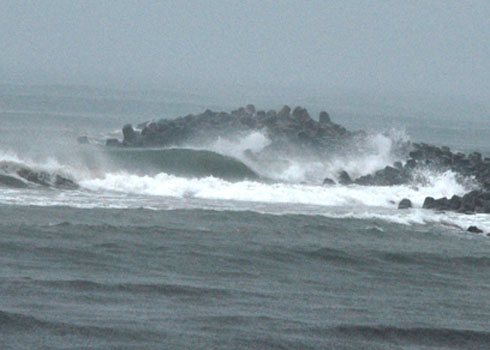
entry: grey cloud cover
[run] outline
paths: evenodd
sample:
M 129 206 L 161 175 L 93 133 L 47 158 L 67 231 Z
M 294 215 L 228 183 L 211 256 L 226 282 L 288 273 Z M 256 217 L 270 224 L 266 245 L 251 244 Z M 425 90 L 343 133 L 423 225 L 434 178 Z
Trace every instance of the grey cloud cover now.
M 0 72 L 6 82 L 22 83 L 104 84 L 146 86 L 198 85 L 229 86 L 244 85 L 258 88 L 263 85 L 305 88 L 333 89 L 337 87 L 385 91 L 424 91 L 462 95 L 488 100 L 490 88 L 490 1 L 193 1 L 5 1 L 0 2 Z

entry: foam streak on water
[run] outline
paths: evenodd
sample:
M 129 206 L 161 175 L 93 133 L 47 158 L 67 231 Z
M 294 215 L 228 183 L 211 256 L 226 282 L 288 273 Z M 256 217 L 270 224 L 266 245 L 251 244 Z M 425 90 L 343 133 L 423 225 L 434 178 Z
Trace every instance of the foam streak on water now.
M 426 196 L 438 197 L 449 196 L 453 194 L 462 195 L 465 191 L 465 187 L 457 182 L 453 173 L 447 172 L 435 178 L 429 183 L 422 187 L 402 185 L 398 186 L 361 186 L 357 185 L 345 186 L 338 185 L 330 186 L 323 186 L 283 183 L 266 183 L 255 181 L 249 181 L 231 182 L 213 177 L 207 177 L 198 179 L 179 177 L 162 173 L 155 176 L 141 176 L 124 173 L 107 174 L 104 178 L 80 181 L 82 186 L 93 191 L 113 191 L 134 194 L 177 197 L 191 197 L 205 199 L 228 200 L 275 203 L 290 203 L 331 206 L 359 206 L 392 207 L 404 198 L 410 198 L 416 207 L 421 207 Z
M 287 160 L 278 159 L 278 163 L 248 159 L 244 154 L 245 149 L 257 152 L 267 147 L 269 141 L 263 133 L 257 132 L 234 139 L 220 139 L 211 145 L 206 146 L 210 151 L 187 149 L 142 150 L 93 148 L 88 151 L 103 154 L 110 166 L 79 163 L 67 165 L 53 158 L 37 161 L 9 152 L 0 153 L 0 164 L 16 164 L 49 173 L 60 173 L 80 184 L 80 189 L 69 191 L 58 189 L 39 189 L 34 186 L 27 189 L 2 189 L 0 193 L 0 203 L 23 205 L 36 205 L 49 206 L 58 205 L 87 208 L 136 208 L 140 207 L 152 209 L 199 208 L 209 208 L 217 210 L 248 210 L 277 214 L 291 213 L 309 215 L 321 215 L 343 218 L 376 219 L 405 224 L 439 223 L 464 229 L 475 224 L 486 231 L 490 231 L 490 220 L 486 214 L 469 216 L 456 213 L 437 213 L 420 209 L 427 195 L 436 198 L 462 195 L 476 186 L 470 182 L 464 183 L 452 172 L 441 173 L 425 171 L 417 175 L 417 183 L 395 186 L 376 186 L 342 185 L 324 186 L 319 185 L 325 174 L 334 178 L 340 169 L 347 169 L 354 177 L 370 173 L 398 159 L 399 144 L 406 141 L 406 134 L 393 132 L 366 137 L 360 146 L 364 152 L 341 155 L 336 154 L 322 159 L 307 160 L 293 157 Z M 398 202 L 408 197 L 415 208 L 408 211 L 397 211 Z M 251 169 L 262 175 L 266 175 L 268 179 L 248 179 L 254 173 Z M 164 169 L 173 169 L 173 174 Z

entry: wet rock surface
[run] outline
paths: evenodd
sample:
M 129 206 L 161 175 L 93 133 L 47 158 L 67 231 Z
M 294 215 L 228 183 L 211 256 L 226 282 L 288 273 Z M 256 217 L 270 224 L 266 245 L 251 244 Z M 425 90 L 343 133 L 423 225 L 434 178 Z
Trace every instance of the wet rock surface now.
M 353 133 L 341 126 L 332 122 L 329 114 L 323 111 L 319 114 L 318 121 L 313 119 L 305 108 L 284 106 L 280 111 L 259 111 L 251 104 L 228 113 L 207 110 L 200 114 L 170 119 L 163 119 L 139 124 L 136 130 L 129 124 L 123 127 L 123 140 L 108 139 L 105 145 L 115 147 L 166 147 L 183 145 L 190 141 L 208 140 L 231 135 L 238 135 L 253 131 L 263 132 L 272 142 L 261 151 L 262 154 L 299 154 L 307 156 L 313 154 L 328 154 L 333 151 L 338 151 L 358 137 L 365 137 L 366 133 L 362 131 Z M 455 196 L 448 198 L 425 198 L 423 208 L 441 211 L 457 211 L 463 213 L 490 213 L 490 158 L 483 158 L 482 154 L 476 152 L 466 155 L 460 152 L 453 152 L 447 147 L 439 147 L 425 143 L 408 143 L 405 159 L 370 174 L 354 178 L 345 170 L 338 173 L 335 179 L 327 177 L 322 183 L 326 185 L 333 185 L 336 181 L 342 185 L 390 186 L 419 183 L 418 175 L 419 171 L 432 170 L 440 173 L 450 170 L 462 177 L 474 179 L 480 188 L 461 197 Z M 250 159 L 257 157 L 251 150 L 245 155 Z M 408 203 L 402 201 L 401 206 L 405 207 Z
M 323 185 L 334 185 L 335 183 L 335 181 L 329 178 L 325 178 L 323 181 Z
M 107 146 L 144 147 L 160 147 L 179 146 L 190 141 L 195 142 L 251 132 L 258 131 L 264 132 L 271 141 L 268 150 L 287 152 L 299 151 L 309 153 L 314 152 L 321 153 L 341 146 L 343 142 L 355 135 L 339 125 L 332 122 L 327 112 L 320 112 L 319 121 L 313 119 L 305 108 L 299 107 L 292 109 L 287 105 L 277 112 L 272 110 L 267 112 L 258 110 L 251 104 L 228 113 L 208 110 L 198 115 L 190 115 L 173 119 L 162 119 L 137 125 L 142 131 L 138 131 L 128 124 L 123 127 L 123 142 L 113 139 L 105 141 Z
M 53 187 L 65 189 L 75 189 L 79 187 L 72 179 L 57 173 L 49 173 L 45 171 L 37 170 L 12 162 L 0 162 L 0 185 L 13 188 L 24 188 L 30 186 L 34 186 Z
M 381 186 L 390 186 L 415 183 L 419 183 L 418 175 L 420 170 L 429 170 L 439 173 L 452 171 L 463 179 L 474 179 L 480 188 L 467 193 L 462 197 L 455 195 L 450 198 L 438 198 L 426 197 L 422 208 L 440 211 L 456 211 L 462 213 L 490 213 L 490 158 L 483 158 L 480 153 L 474 152 L 468 155 L 458 152 L 453 154 L 448 147 L 439 147 L 423 143 L 412 143 L 412 148 L 404 165 L 400 162 L 395 162 L 393 166 L 389 166 L 370 174 L 355 179 L 351 182 L 358 185 Z M 348 173 L 344 172 L 343 178 L 350 177 Z
M 476 226 L 470 226 L 467 230 L 468 232 L 475 233 L 483 233 L 483 231 Z
M 412 208 L 412 204 L 410 200 L 406 198 L 405 198 L 401 200 L 398 206 L 398 209 L 407 209 Z
M 437 199 L 430 197 L 426 197 L 422 208 L 429 209 L 433 209 L 439 211 L 457 211 L 463 213 L 490 213 L 490 192 L 481 190 L 474 190 L 461 197 L 455 195 L 450 199 L 444 197 Z

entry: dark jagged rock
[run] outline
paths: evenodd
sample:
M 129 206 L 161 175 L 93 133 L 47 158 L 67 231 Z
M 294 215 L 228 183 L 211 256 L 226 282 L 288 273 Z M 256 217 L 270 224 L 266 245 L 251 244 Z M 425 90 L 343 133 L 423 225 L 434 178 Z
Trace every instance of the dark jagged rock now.
M 335 181 L 329 178 L 325 178 L 323 181 L 323 185 L 334 185 L 335 183 Z
M 128 124 L 123 127 L 123 140 L 108 139 L 105 145 L 116 147 L 165 147 L 212 141 L 218 138 L 233 137 L 255 131 L 263 132 L 270 140 L 270 144 L 259 153 L 248 152 L 246 156 L 253 159 L 272 157 L 277 155 L 322 156 L 332 151 L 342 151 L 346 145 L 351 145 L 368 135 L 362 131 L 354 133 L 348 131 L 342 126 L 332 122 L 327 112 L 321 112 L 317 121 L 311 118 L 306 109 L 299 107 L 292 109 L 286 105 L 278 112 L 273 110 L 259 111 L 251 104 L 228 113 L 208 110 L 198 115 L 189 115 L 173 119 L 163 119 L 139 124 L 140 132 Z M 485 158 L 477 151 L 468 155 L 458 152 L 452 152 L 449 147 L 439 147 L 424 143 L 407 143 L 400 147 L 399 162 L 353 180 L 346 171 L 339 174 L 339 183 L 344 185 L 353 184 L 375 186 L 387 186 L 417 183 L 425 180 L 418 175 L 426 169 L 437 172 L 452 171 L 462 178 L 476 180 L 480 186 L 480 190 L 468 193 L 462 197 L 454 196 L 450 199 L 444 198 L 435 199 L 428 197 L 424 203 L 424 208 L 443 211 L 450 210 L 467 213 L 490 213 L 490 158 Z M 326 183 L 330 183 L 331 179 L 325 179 Z
M 23 165 L 13 162 L 0 162 L 0 184 L 4 186 L 16 188 L 24 188 L 30 185 L 37 185 L 47 187 L 54 187 L 68 189 L 75 189 L 79 187 L 74 181 L 62 175 L 55 173 L 49 173 L 45 171 L 35 170 Z
M 460 196 L 454 195 L 453 196 L 449 201 L 449 205 L 452 211 L 453 210 L 457 210 L 461 207 L 462 199 Z
M 424 200 L 423 208 L 428 209 L 433 209 L 439 211 L 457 211 L 463 213 L 490 213 L 490 159 L 482 157 L 480 153 L 474 152 L 467 156 L 460 152 L 452 153 L 449 147 L 439 147 L 423 143 L 414 143 L 404 166 L 398 162 L 394 163 L 392 168 L 389 166 L 377 171 L 373 174 L 362 176 L 353 181 L 358 185 L 387 186 L 402 184 L 419 183 L 421 180 L 416 171 L 426 169 L 438 172 L 452 171 L 463 179 L 467 179 L 471 178 L 477 181 L 480 185 L 480 189 L 468 193 L 461 197 L 456 195 L 452 196 L 451 199 L 443 198 L 436 199 L 429 197 Z
M 412 204 L 410 200 L 411 199 L 404 198 L 399 202 L 398 209 L 405 209 L 412 208 Z
M 483 233 L 483 231 L 476 226 L 470 226 L 467 230 L 468 232 L 475 233 L 480 234 L 478 233 Z
M 414 169 L 417 165 L 416 161 L 414 159 L 410 159 L 406 162 L 405 167 L 405 169 L 412 170 L 410 169 Z
M 353 182 L 349 174 L 345 171 L 341 171 L 339 175 L 339 180 L 338 180 L 340 184 L 345 185 L 349 185 L 353 183 Z
M 198 115 L 190 115 L 173 119 L 165 119 L 138 124 L 142 131 L 135 130 L 129 123 L 123 127 L 123 140 L 119 144 L 115 139 L 107 140 L 106 145 L 111 146 L 140 147 L 159 147 L 178 146 L 188 144 L 198 144 L 219 138 L 225 138 L 256 131 L 264 132 L 271 141 L 270 145 L 264 149 L 264 153 L 271 152 L 282 152 L 288 154 L 295 152 L 299 154 L 323 154 L 333 149 L 340 148 L 355 135 L 341 126 L 331 122 L 329 116 L 325 117 L 325 112 L 321 114 L 321 122 L 313 120 L 306 109 L 298 106 L 292 110 L 289 106 L 285 106 L 278 112 L 272 110 L 267 112 L 259 111 L 251 104 L 228 113 L 208 110 Z
M 27 168 L 21 168 L 16 171 L 17 175 L 31 183 L 47 187 L 71 188 L 70 189 L 78 188 L 78 185 L 71 180 L 58 174 L 51 174 L 46 172 L 40 171 L 35 171 L 31 169 Z
M 138 145 L 139 143 L 139 134 L 136 133 L 132 126 L 133 125 L 128 124 L 124 126 L 122 130 L 123 134 L 123 143 L 127 145 Z
M 369 175 L 363 176 L 359 178 L 354 181 L 356 184 L 363 185 L 386 186 L 397 185 L 408 183 L 410 179 L 407 173 L 403 171 L 403 169 L 388 166 L 383 169 L 378 171 L 373 175 Z
M 423 208 L 426 209 L 433 209 L 439 211 L 443 211 L 450 210 L 451 208 L 449 201 L 446 197 L 441 198 L 439 199 L 435 199 L 431 197 L 426 197 L 423 204 Z
M 254 115 L 252 114 L 256 113 L 256 111 L 255 106 L 252 104 L 248 104 L 245 108 L 246 112 L 251 115 Z
M 286 105 L 278 112 L 277 117 L 280 119 L 285 119 L 289 118 L 291 110 L 291 108 L 290 107 Z
M 437 199 L 434 201 L 434 205 L 435 209 L 439 211 L 444 211 L 452 209 L 448 199 L 446 197 L 442 197 L 442 198 Z
M 330 117 L 328 113 L 324 111 L 321 111 L 319 115 L 319 123 L 322 125 L 326 125 L 330 123 L 331 121 Z
M 464 195 L 461 200 L 461 204 L 457 211 L 464 212 L 490 213 L 490 192 L 479 190 L 474 190 Z
M 426 197 L 425 199 L 422 207 L 425 209 L 434 209 L 435 207 L 435 199 L 432 197 Z
M 403 169 L 403 166 L 401 162 L 400 161 L 396 161 L 393 165 L 394 167 L 400 171 L 404 170 Z
M 466 194 L 462 197 L 455 195 L 449 200 L 445 197 L 437 199 L 430 197 L 425 198 L 423 206 L 424 209 L 432 209 L 440 211 L 444 211 L 448 210 L 457 211 L 463 213 L 490 213 L 490 193 L 480 190 L 475 190 Z
M 62 176 L 58 174 L 56 174 L 55 176 L 54 174 L 54 179 L 53 183 L 55 187 L 62 188 L 68 188 L 73 189 L 78 188 L 78 185 L 72 180 Z

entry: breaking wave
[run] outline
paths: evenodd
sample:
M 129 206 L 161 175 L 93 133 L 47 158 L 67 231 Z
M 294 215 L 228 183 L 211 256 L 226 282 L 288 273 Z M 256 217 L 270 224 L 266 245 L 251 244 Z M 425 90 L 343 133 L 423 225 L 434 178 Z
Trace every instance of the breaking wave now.
M 204 199 L 227 200 L 275 203 L 293 203 L 311 205 L 336 206 L 356 206 L 393 207 L 403 198 L 410 198 L 416 207 L 421 207 L 426 196 L 438 197 L 464 194 L 466 190 L 464 186 L 459 183 L 455 175 L 450 171 L 433 178 L 423 186 L 409 186 L 405 185 L 393 186 L 362 186 L 358 185 L 344 186 L 338 185 L 324 186 L 278 182 L 272 183 L 246 180 L 246 181 L 233 182 L 211 176 L 202 178 L 188 178 L 162 173 L 153 176 L 122 173 L 113 173 L 107 174 L 102 178 L 86 180 L 79 182 L 82 186 L 93 191 L 113 191 L 131 194 L 139 194 L 156 196 L 189 197 Z
M 403 224 L 418 224 L 437 223 L 464 229 L 476 223 L 481 228 L 490 232 L 490 221 L 487 214 L 469 216 L 456 213 L 438 213 L 421 209 L 425 198 L 429 196 L 436 198 L 462 195 L 475 187 L 471 180 L 464 182 L 452 171 L 441 173 L 426 171 L 418 174 L 416 183 L 395 186 L 321 185 L 325 177 L 336 178 L 340 169 L 347 170 L 354 177 L 366 175 L 403 158 L 401 145 L 408 140 L 403 132 L 392 131 L 384 134 L 369 135 L 352 148 L 352 152 L 335 153 L 316 159 L 303 159 L 297 156 L 289 158 L 263 159 L 252 155 L 265 149 L 270 143 L 264 134 L 257 132 L 234 139 L 219 139 L 203 148 L 144 149 L 110 148 L 89 145 L 81 157 L 85 161 L 68 163 L 53 159 L 35 161 L 9 153 L 0 153 L 0 203 L 23 205 L 65 205 L 79 207 L 134 208 L 141 207 L 152 209 L 199 208 L 226 210 L 250 210 L 267 213 L 288 214 L 324 215 L 336 218 L 376 219 Z M 404 198 L 410 198 L 414 208 L 407 211 L 397 211 L 398 202 Z M 57 189 L 48 194 L 34 190 L 40 187 L 48 187 Z M 41 176 L 19 176 L 19 168 Z
M 111 162 L 123 171 L 136 174 L 155 175 L 162 172 L 185 177 L 197 178 L 211 176 L 228 180 L 258 179 L 258 174 L 238 159 L 228 156 L 222 155 L 212 151 L 175 148 L 172 149 L 118 149 L 107 151 L 110 157 Z

